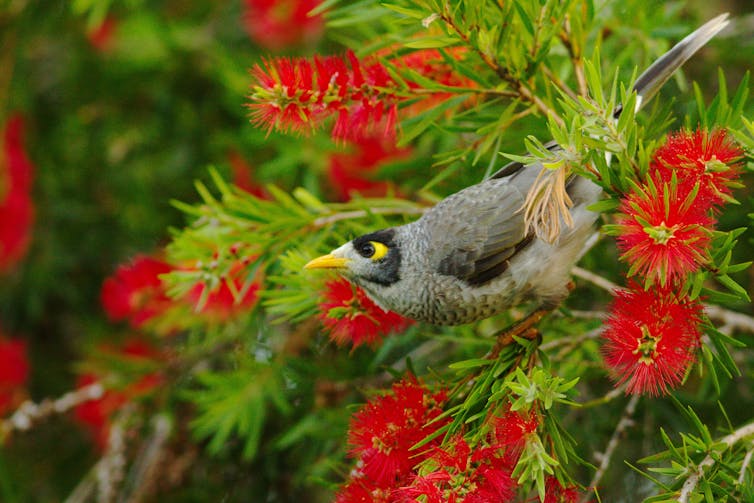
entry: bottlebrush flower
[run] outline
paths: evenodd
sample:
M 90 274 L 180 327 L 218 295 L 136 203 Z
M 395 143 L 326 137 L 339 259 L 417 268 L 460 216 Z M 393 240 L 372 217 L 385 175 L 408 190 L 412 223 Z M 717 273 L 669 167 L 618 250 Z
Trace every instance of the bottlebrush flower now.
M 75 419 L 87 429 L 98 447 L 103 451 L 107 446 L 111 420 L 117 411 L 127 403 L 145 396 L 157 388 L 163 381 L 163 375 L 158 372 L 150 372 L 140 376 L 132 376 L 133 380 L 125 384 L 107 390 L 101 398 L 84 402 L 77 405 L 73 411 Z M 103 348 L 103 351 L 108 353 L 126 363 L 150 366 L 156 366 L 165 357 L 159 351 L 141 339 L 130 339 L 120 348 Z M 106 381 L 111 377 L 103 373 L 84 373 L 77 379 L 77 387 L 82 388 L 96 382 Z
M 392 90 L 395 85 L 384 66 L 378 62 L 368 63 L 360 61 L 350 49 L 344 58 L 334 56 L 314 58 L 313 64 L 305 58 L 279 58 L 268 60 L 252 69 L 252 74 L 258 83 L 252 87 L 250 108 L 253 123 L 282 131 L 302 132 L 317 126 L 328 117 L 336 116 L 332 134 L 336 139 L 352 139 L 381 129 L 385 135 L 392 135 L 397 111 L 396 96 Z
M 0 273 L 9 270 L 26 254 L 31 238 L 31 232 L 34 210 L 30 194 L 33 167 L 24 149 L 24 125 L 23 118 L 17 114 L 10 116 L 5 125 L 3 135 L 3 150 L 0 159 Z
M 234 184 L 246 192 L 260 199 L 269 199 L 270 197 L 266 189 L 255 180 L 253 176 L 253 168 L 238 151 L 233 150 L 228 153 L 228 159 L 232 172 Z
M 197 313 L 201 313 L 204 317 L 214 320 L 226 320 L 241 313 L 250 311 L 255 306 L 259 299 L 260 283 L 256 282 L 247 283 L 245 275 L 245 264 L 242 260 L 233 264 L 227 274 L 215 285 L 211 286 L 207 283 L 199 282 L 188 292 L 186 299 Z
M 617 384 L 628 383 L 627 394 L 648 393 L 653 396 L 664 394 L 681 383 L 687 369 L 695 360 L 701 337 L 700 329 L 702 306 L 698 301 L 693 301 L 676 293 L 670 287 L 656 288 L 646 291 L 633 284 L 630 289 L 617 291 L 603 334 L 604 341 L 602 350 L 605 361 Z
M 30 368 L 28 360 L 26 343 L 23 339 L 7 338 L 0 335 L 0 415 L 4 414 L 18 404 L 20 400 L 20 396 L 19 392 L 24 388 L 27 382 Z
M 320 318 L 329 331 L 331 339 L 341 346 L 349 341 L 356 347 L 362 344 L 374 345 L 384 336 L 392 332 L 401 332 L 414 322 L 391 311 L 385 312 L 371 300 L 361 288 L 355 287 L 343 278 L 327 282 L 324 294 L 326 301 L 320 305 Z
M 101 302 L 108 316 L 113 320 L 123 320 L 128 319 L 133 328 L 139 328 L 153 318 L 162 314 L 173 304 L 166 294 L 165 286 L 160 276 L 174 270 L 171 265 L 158 259 L 145 256 L 137 256 L 129 263 L 118 267 L 114 275 L 104 281 L 101 293 Z
M 664 182 L 650 177 L 645 185 L 624 197 L 620 205 L 621 214 L 614 228 L 622 259 L 630 264 L 628 275 L 641 274 L 651 283 L 665 285 L 668 281 L 681 280 L 689 273 L 696 271 L 707 259 L 707 252 L 711 238 L 710 233 L 715 223 L 708 213 L 708 208 L 698 202 L 698 190 L 687 182 Z
M 416 475 L 408 486 L 399 489 L 398 493 L 408 501 L 424 501 L 428 503 L 482 503 L 511 501 L 514 496 L 517 485 L 511 476 L 512 467 L 507 462 L 502 449 L 498 446 L 472 449 L 462 437 L 457 436 L 444 449 L 436 448 L 425 465 L 432 467 L 430 472 L 420 475 Z
M 335 503 L 394 503 L 403 502 L 403 500 L 399 500 L 394 497 L 394 488 L 382 488 L 374 486 L 369 480 L 362 476 L 360 476 L 350 480 L 340 488 L 335 498 Z
M 542 503 L 576 503 L 579 498 L 579 490 L 574 486 L 570 485 L 563 487 L 557 479 L 556 477 L 550 476 L 546 478 L 545 485 L 545 497 Z
M 89 42 L 94 49 L 101 53 L 108 52 L 113 46 L 118 24 L 119 24 L 116 18 L 108 15 L 99 25 L 87 30 L 86 35 Z
M 375 136 L 365 136 L 347 144 L 348 152 L 336 153 L 330 156 L 328 172 L 328 177 L 330 184 L 337 192 L 337 198 L 342 201 L 348 201 L 355 192 L 366 197 L 381 197 L 386 195 L 390 188 L 390 182 L 372 180 L 372 174 L 381 164 L 399 159 L 410 155 L 410 150 L 404 148 L 400 149 L 395 146 L 395 142 L 390 138 Z
M 519 457 L 525 446 L 527 436 L 532 433 L 536 432 L 539 423 L 536 415 L 533 410 L 527 416 L 515 411 L 508 411 L 494 421 L 494 426 L 495 444 L 506 449 L 506 454 L 514 466 L 517 462 Z
M 434 421 L 442 412 L 442 406 L 446 399 L 445 392 L 432 393 L 414 378 L 407 378 L 393 385 L 391 393 L 372 399 L 353 415 L 349 430 L 348 439 L 351 446 L 350 455 L 358 460 L 354 479 L 363 478 L 365 484 L 377 488 L 389 488 L 394 487 L 408 476 L 415 465 L 423 461 L 432 447 L 438 444 L 439 439 L 434 439 L 421 448 L 411 448 L 447 423 L 449 419 Z
M 682 131 L 668 136 L 666 141 L 654 154 L 651 168 L 660 173 L 663 181 L 669 182 L 674 173 L 681 182 L 698 183 L 700 187 L 700 200 L 711 204 L 719 205 L 730 199 L 731 187 L 736 185 L 740 173 L 743 151 L 728 135 L 726 130 L 717 130 L 710 132 L 700 129 L 694 132 Z
M 245 27 L 251 39 L 257 44 L 270 50 L 277 51 L 292 46 L 314 44 L 321 36 L 324 26 L 324 21 L 322 15 L 311 16 L 307 14 L 321 2 L 317 0 L 245 0 L 243 18 Z

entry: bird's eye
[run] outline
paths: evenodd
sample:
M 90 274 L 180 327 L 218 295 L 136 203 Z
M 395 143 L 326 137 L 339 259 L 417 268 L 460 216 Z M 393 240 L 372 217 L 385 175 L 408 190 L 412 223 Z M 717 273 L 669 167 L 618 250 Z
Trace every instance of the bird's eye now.
M 370 258 L 375 261 L 380 259 L 384 257 L 388 252 L 388 248 L 385 244 L 375 241 L 370 241 L 361 245 L 358 249 L 359 254 L 366 258 Z

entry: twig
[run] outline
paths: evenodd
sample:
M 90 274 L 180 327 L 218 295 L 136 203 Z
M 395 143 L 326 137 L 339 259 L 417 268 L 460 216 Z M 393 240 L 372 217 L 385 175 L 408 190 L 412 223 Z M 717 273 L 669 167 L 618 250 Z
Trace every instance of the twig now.
M 618 285 L 603 277 L 580 267 L 574 267 L 571 273 L 575 276 L 585 280 L 611 293 L 620 288 Z
M 575 346 L 586 340 L 597 338 L 599 337 L 602 331 L 602 327 L 597 328 L 588 332 L 576 335 L 562 337 L 542 344 L 540 347 L 541 350 L 546 351 L 562 346 Z
M 478 54 L 485 64 L 491 68 L 503 81 L 507 82 L 515 87 L 519 97 L 533 104 L 547 117 L 552 117 L 560 126 L 564 125 L 562 118 L 559 116 L 526 86 L 524 82 L 515 78 L 492 57 L 481 50 L 472 43 L 469 36 L 461 30 L 452 17 L 448 12 L 443 12 L 440 17 L 456 34 L 464 43 Z
M 745 314 L 728 310 L 716 305 L 705 304 L 705 313 L 712 319 L 723 322 L 727 326 L 734 329 L 738 329 L 753 333 L 754 333 L 754 318 Z
M 725 309 L 719 306 L 710 304 L 704 304 L 704 308 L 706 313 L 709 318 L 721 322 L 731 328 L 735 329 L 739 329 L 747 332 L 754 333 L 754 318 L 745 314 Z M 573 275 L 590 282 L 599 287 L 611 293 L 613 293 L 621 287 L 603 277 L 579 267 L 574 267 L 572 270 Z
M 742 463 L 742 466 L 739 472 L 739 476 L 737 481 L 740 486 L 744 483 L 745 475 L 752 458 L 752 454 L 754 454 L 754 449 L 750 449 L 746 454 Z
M 95 467 L 95 474 L 97 482 L 98 496 L 98 502 L 107 503 L 115 500 L 116 492 L 123 480 L 124 476 L 126 461 L 125 451 L 126 447 L 125 440 L 125 425 L 133 413 L 133 407 L 130 403 L 122 408 L 117 417 L 110 427 L 106 451 Z
M 317 218 L 311 224 L 316 228 L 323 227 L 329 224 L 344 220 L 363 218 L 371 214 L 379 214 L 383 215 L 402 214 L 416 215 L 425 213 L 427 208 L 406 207 L 396 208 L 381 208 L 379 207 L 368 210 L 361 210 L 345 211 Z
M 575 100 L 578 98 L 577 94 L 561 79 L 556 75 L 546 66 L 542 65 L 542 71 L 545 76 L 548 80 L 554 84 L 564 92 L 570 97 Z
M 625 383 L 620 386 L 613 389 L 603 396 L 586 402 L 581 403 L 581 408 L 589 408 L 607 403 L 623 395 L 627 387 L 627 383 Z
M 581 54 L 577 54 L 573 43 L 570 36 L 572 35 L 569 16 L 566 16 L 563 30 L 559 38 L 567 50 L 571 59 L 580 95 L 586 97 L 588 94 L 588 88 L 584 72 L 583 60 Z
M 697 466 L 696 470 L 690 474 L 684 483 L 677 501 L 680 503 L 689 503 L 691 494 L 695 489 L 703 475 L 706 468 L 715 464 L 716 460 L 720 458 L 722 451 L 715 449 L 715 457 L 711 454 L 707 455 Z M 714 443 L 717 444 L 723 444 L 726 449 L 730 448 L 740 440 L 754 434 L 754 423 L 749 423 Z
M 589 484 L 589 488 L 596 488 L 606 472 L 612 457 L 619 443 L 621 436 L 628 427 L 632 426 L 634 422 L 632 418 L 634 414 L 639 401 L 639 395 L 633 395 L 627 404 L 623 412 L 622 416 L 615 429 L 603 453 L 599 454 L 600 464 L 593 478 Z M 579 503 L 584 503 L 590 500 L 590 494 L 585 494 Z
M 68 392 L 56 399 L 46 398 L 38 404 L 28 400 L 22 403 L 14 413 L 7 419 L 0 421 L 0 439 L 5 440 L 14 430 L 27 431 L 37 422 L 56 414 L 62 414 L 83 403 L 101 398 L 104 393 L 104 387 L 98 381 L 73 391 Z
M 146 444 L 135 461 L 131 470 L 129 485 L 133 487 L 133 491 L 129 495 L 124 491 L 120 494 L 119 501 L 120 503 L 145 501 L 157 482 L 157 470 L 160 466 L 165 456 L 165 445 L 172 431 L 172 423 L 166 414 L 157 414 L 152 419 L 152 433 L 145 443 Z

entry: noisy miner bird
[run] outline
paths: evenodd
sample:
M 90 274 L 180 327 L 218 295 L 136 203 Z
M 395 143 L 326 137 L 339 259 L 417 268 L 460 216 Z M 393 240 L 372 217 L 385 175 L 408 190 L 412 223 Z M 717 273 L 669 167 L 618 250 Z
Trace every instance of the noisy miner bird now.
M 551 243 L 527 230 L 522 209 L 527 195 L 544 167 L 538 163 L 527 165 L 512 162 L 490 178 L 447 197 L 412 223 L 380 230 L 361 236 L 306 264 L 305 269 L 336 269 L 350 282 L 359 286 L 381 307 L 413 319 L 440 325 L 457 325 L 484 319 L 530 299 L 542 306 L 554 307 L 567 296 L 570 270 L 587 250 L 598 214 L 587 209 L 601 197 L 601 188 L 586 178 L 574 175 L 567 183 L 566 190 L 573 203 L 569 210 L 573 225 L 561 225 L 559 233 Z M 686 37 L 651 65 L 637 80 L 634 86 L 637 110 L 652 97 L 678 68 L 728 24 L 726 13 L 711 20 Z M 555 153 L 560 149 L 555 143 L 547 146 Z M 620 106 L 614 113 L 616 119 L 622 111 Z

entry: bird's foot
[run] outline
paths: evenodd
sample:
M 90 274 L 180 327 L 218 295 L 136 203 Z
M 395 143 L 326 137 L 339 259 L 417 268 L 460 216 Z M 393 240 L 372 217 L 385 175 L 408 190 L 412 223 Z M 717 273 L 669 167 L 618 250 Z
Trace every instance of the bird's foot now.
M 547 315 L 554 309 L 549 308 L 540 308 L 534 311 L 523 319 L 519 321 L 503 332 L 497 337 L 497 341 L 489 355 L 490 360 L 496 358 L 503 348 L 515 342 L 515 338 L 520 338 L 532 340 L 539 336 L 539 331 L 535 326 Z

